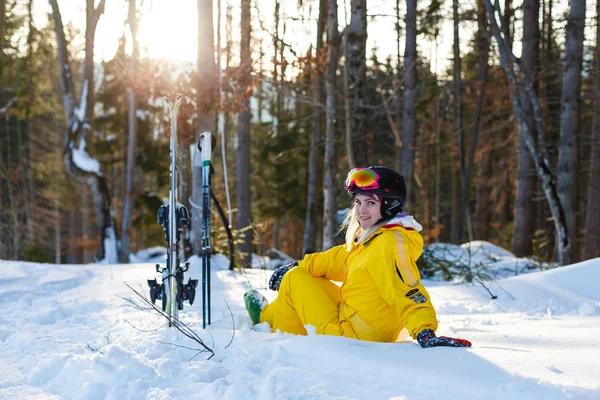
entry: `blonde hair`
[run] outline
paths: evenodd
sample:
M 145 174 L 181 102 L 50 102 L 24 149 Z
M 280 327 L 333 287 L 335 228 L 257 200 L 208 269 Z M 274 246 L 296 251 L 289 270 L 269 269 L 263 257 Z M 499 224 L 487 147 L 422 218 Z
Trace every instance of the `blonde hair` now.
M 387 223 L 388 219 L 375 224 L 366 229 L 361 228 L 359 223 L 355 205 L 353 205 L 346 215 L 344 220 L 340 228 L 340 232 L 346 230 L 345 236 L 346 248 L 348 252 L 352 250 L 353 247 L 363 242 Z

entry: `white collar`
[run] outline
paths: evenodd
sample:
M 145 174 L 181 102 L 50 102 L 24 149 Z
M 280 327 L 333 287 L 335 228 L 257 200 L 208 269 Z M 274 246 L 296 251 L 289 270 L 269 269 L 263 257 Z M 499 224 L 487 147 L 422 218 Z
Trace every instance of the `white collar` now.
M 386 226 L 395 224 L 400 225 L 406 228 L 410 228 L 419 232 L 424 228 L 412 217 L 414 216 L 407 215 L 402 217 L 398 216 L 395 217 L 388 221 L 384 226 L 385 227 Z

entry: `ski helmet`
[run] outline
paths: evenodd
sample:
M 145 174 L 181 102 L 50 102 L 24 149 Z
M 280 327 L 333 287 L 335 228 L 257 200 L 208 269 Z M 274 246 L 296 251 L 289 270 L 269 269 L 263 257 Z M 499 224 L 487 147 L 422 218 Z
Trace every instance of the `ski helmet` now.
M 381 201 L 381 214 L 384 219 L 393 217 L 397 214 L 403 211 L 403 207 L 406 200 L 406 187 L 404 178 L 400 174 L 393 170 L 382 166 L 372 166 L 367 168 L 357 168 L 353 169 L 349 172 L 344 186 L 348 193 L 354 196 L 361 194 L 372 195 L 376 200 Z

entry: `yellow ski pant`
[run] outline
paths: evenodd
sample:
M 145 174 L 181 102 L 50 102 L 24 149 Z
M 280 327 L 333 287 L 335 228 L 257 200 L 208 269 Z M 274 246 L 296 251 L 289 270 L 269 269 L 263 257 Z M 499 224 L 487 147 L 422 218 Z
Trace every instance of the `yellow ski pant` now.
M 309 324 L 315 327 L 318 334 L 355 337 L 355 334 L 345 335 L 339 319 L 339 307 L 341 300 L 341 288 L 324 277 L 313 277 L 304 268 L 296 267 L 285 274 L 281 282 L 277 298 L 262 311 L 260 321 L 269 323 L 274 333 L 278 330 L 289 333 L 307 335 L 304 325 Z

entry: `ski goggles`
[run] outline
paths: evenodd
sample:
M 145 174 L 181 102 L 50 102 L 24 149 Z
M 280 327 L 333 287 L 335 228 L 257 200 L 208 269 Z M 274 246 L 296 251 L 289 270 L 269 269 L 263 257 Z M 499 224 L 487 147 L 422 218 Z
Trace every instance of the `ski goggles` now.
M 367 168 L 355 168 L 350 171 L 345 182 L 344 188 L 349 191 L 355 187 L 364 190 L 368 190 L 377 189 L 380 187 L 379 184 L 380 177 L 376 172 L 371 169 Z

